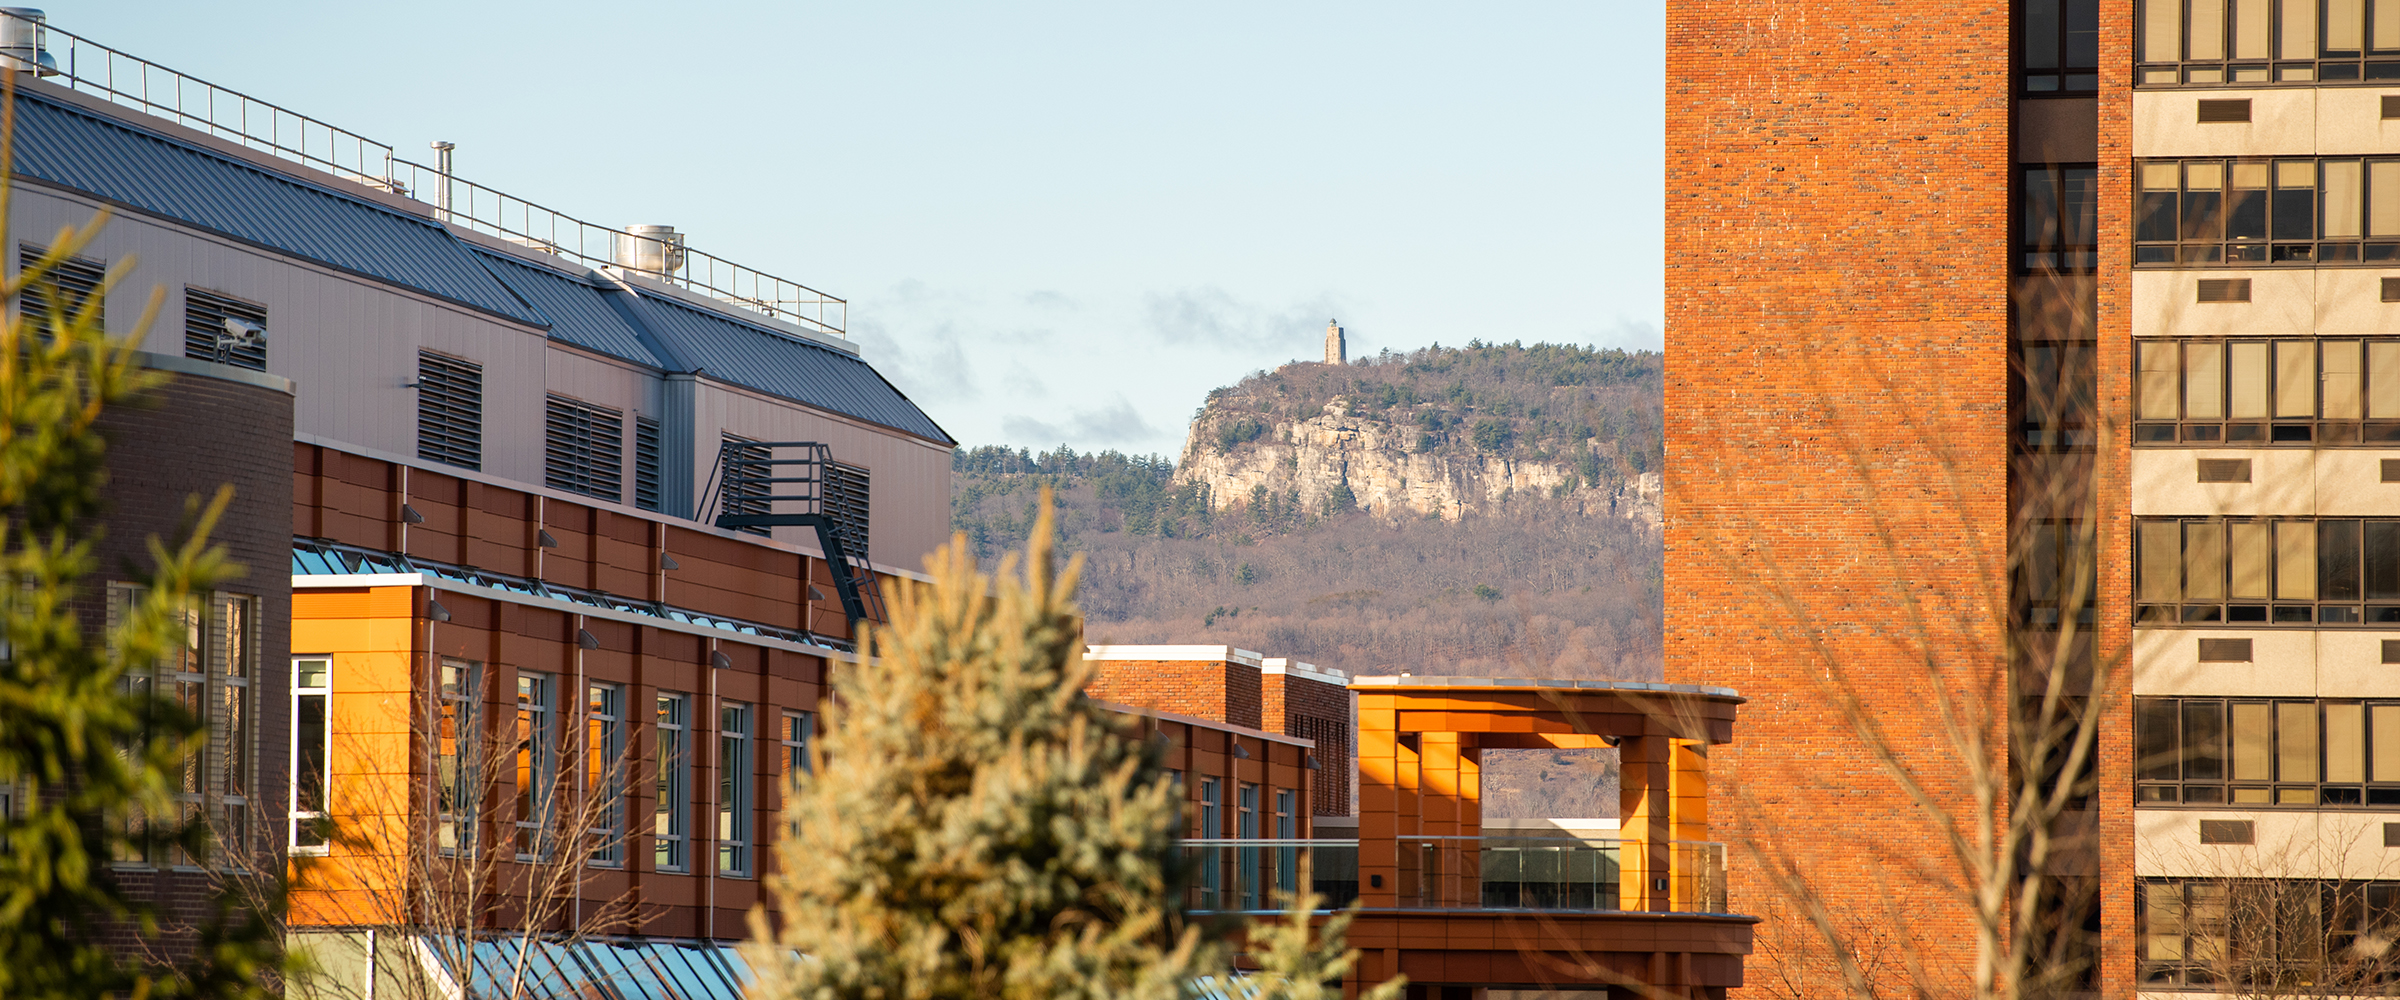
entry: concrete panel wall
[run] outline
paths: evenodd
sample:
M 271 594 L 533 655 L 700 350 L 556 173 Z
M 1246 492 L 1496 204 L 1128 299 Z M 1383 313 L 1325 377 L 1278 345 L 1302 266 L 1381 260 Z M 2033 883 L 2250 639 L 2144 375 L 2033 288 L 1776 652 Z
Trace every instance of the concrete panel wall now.
M 2133 155 L 2138 157 L 2291 155 L 2313 151 L 2317 144 L 2317 91 L 2287 88 L 2252 90 L 2184 90 L 2138 91 L 2133 94 Z M 2196 105 L 2201 100 L 2248 99 L 2253 103 L 2250 122 L 2199 123 Z
M 2147 270 L 2131 272 L 2134 337 L 2307 334 L 2313 331 L 2316 295 L 2312 272 L 2307 270 Z M 2252 280 L 2252 299 L 2248 302 L 2198 302 L 2198 281 L 2205 279 L 2242 279 Z

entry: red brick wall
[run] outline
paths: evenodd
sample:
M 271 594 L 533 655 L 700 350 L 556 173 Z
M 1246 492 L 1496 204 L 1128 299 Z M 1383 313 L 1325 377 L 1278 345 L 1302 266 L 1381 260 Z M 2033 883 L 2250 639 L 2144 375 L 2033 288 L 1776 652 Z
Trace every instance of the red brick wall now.
M 1132 707 L 1195 717 L 1252 728 L 1262 728 L 1262 675 L 1258 666 L 1228 661 L 1157 661 L 1095 660 L 1093 676 L 1084 689 L 1094 699 Z
M 1355 739 L 1350 691 L 1344 686 L 1312 674 L 1287 672 L 1262 676 L 1263 706 L 1261 728 L 1316 741 L 1315 756 L 1320 766 L 1311 776 L 1312 798 L 1317 815 L 1349 816 Z
M 1735 744 L 1711 754 L 1713 837 L 1751 842 L 1802 871 L 1843 922 L 1871 927 L 1884 946 L 1909 949 L 1943 994 L 1962 991 L 1974 957 L 1969 916 L 1944 885 L 1944 832 L 1909 803 L 1823 691 L 1827 681 L 1848 685 L 1945 807 L 1970 808 L 1963 762 L 1938 732 L 1923 662 L 1930 652 L 1973 684 L 1994 682 L 1999 636 L 2007 503 L 2006 436 L 2011 98 L 2009 5 L 1830 5 L 1783 0 L 1671 0 L 1668 9 L 1666 140 L 1666 679 L 1732 686 L 1750 698 Z M 1734 866 L 1732 907 L 1767 916 L 1747 977 L 1753 992 L 1837 992 L 1824 965 L 1806 960 L 1805 929 L 1747 861 Z

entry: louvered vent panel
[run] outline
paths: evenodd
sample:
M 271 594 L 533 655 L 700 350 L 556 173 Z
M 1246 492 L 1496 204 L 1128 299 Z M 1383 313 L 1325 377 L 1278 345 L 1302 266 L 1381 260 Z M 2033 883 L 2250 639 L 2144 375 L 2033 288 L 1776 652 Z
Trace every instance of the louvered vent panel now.
M 658 420 L 636 416 L 636 425 L 634 491 L 636 508 L 649 511 L 660 511 L 662 502 L 662 429 Z
M 546 427 L 545 484 L 550 487 L 616 502 L 623 494 L 622 441 L 623 422 L 621 412 L 554 395 L 548 397 Z
M 844 541 L 854 555 L 864 557 L 869 550 L 869 521 L 870 474 L 868 469 L 832 461 L 826 467 L 822 509 L 840 530 Z
M 2202 279 L 2198 281 L 2197 300 L 2202 303 L 2251 302 L 2251 278 L 2235 279 Z
M 2203 99 L 2198 101 L 2197 119 L 2199 123 L 2246 123 L 2252 120 L 2252 101 L 2248 99 Z
M 46 336 L 49 329 L 49 317 L 55 289 L 59 310 L 71 316 L 91 301 L 105 280 L 106 263 L 82 258 L 68 258 L 49 273 L 44 281 L 28 284 L 20 296 L 20 308 L 25 316 L 31 317 L 36 329 Z M 47 249 L 29 244 L 20 244 L 20 265 L 36 261 L 47 253 Z M 105 301 L 103 297 L 94 317 L 105 327 L 104 311 Z
M 419 402 L 418 453 L 420 458 L 480 471 L 482 378 L 479 364 L 428 352 L 420 352 L 418 391 Z
M 185 351 L 187 357 L 234 365 L 260 371 L 265 371 L 267 350 L 264 339 L 267 314 L 264 307 L 188 287 L 185 291 Z M 260 332 L 255 340 L 237 335 L 236 330 L 242 323 Z

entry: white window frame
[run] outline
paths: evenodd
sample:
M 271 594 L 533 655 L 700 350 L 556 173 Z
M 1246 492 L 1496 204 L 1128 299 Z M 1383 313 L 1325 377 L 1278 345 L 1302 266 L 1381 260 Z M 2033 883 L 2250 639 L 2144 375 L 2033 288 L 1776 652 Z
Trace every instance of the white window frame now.
M 329 843 L 321 838 L 311 842 L 304 834 L 304 827 L 329 818 L 332 795 L 330 741 L 330 692 L 331 656 L 292 656 L 291 730 L 289 744 L 289 819 L 288 844 L 291 854 L 321 856 L 329 853 Z M 321 702 L 322 744 L 316 748 L 325 769 L 318 777 L 321 782 L 319 809 L 303 809 L 303 747 L 300 720 L 303 702 L 312 698 Z M 317 665 L 318 684 L 306 685 L 303 681 L 308 663 Z

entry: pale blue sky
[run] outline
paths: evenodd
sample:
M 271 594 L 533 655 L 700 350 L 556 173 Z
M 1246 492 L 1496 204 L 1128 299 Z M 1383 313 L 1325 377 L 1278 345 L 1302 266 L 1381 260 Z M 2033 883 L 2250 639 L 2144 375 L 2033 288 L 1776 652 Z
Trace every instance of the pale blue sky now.
M 1482 338 L 1657 348 L 1660 342 L 1663 11 L 1654 3 L 790 4 L 58 2 L 45 5 L 55 25 L 424 156 L 429 139 L 456 141 L 459 176 L 605 224 L 672 223 L 700 249 L 849 298 L 850 332 L 880 369 L 964 443 L 1179 453 L 1187 422 L 1208 389 L 1293 358 L 1314 358 L 1326 319 L 1339 317 L 1357 354 Z

